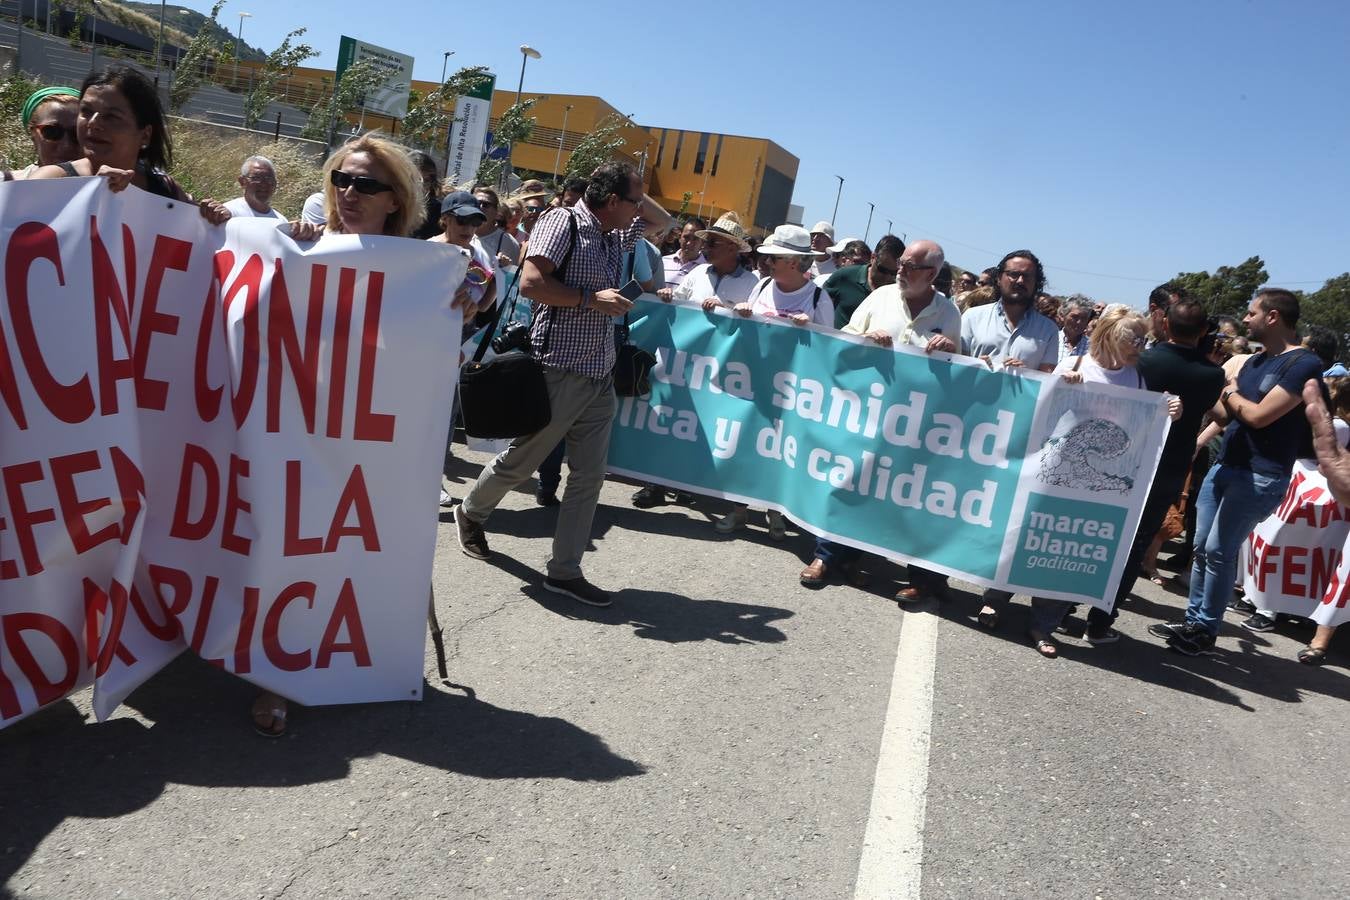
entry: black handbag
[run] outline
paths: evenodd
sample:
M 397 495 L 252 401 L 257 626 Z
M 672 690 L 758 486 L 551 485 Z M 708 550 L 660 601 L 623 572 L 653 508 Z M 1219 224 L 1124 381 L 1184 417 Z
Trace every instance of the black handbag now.
M 650 393 L 650 373 L 657 363 L 656 357 L 648 351 L 629 342 L 629 329 L 626 314 L 621 332 L 622 339 L 616 350 L 616 359 L 613 374 L 614 390 L 618 396 L 633 397 L 644 397 Z
M 466 434 L 477 438 L 490 439 L 515 438 L 534 433 L 548 425 L 551 419 L 551 407 L 542 365 L 526 352 L 514 350 L 496 356 L 487 362 L 482 361 L 501 318 L 504 304 L 500 302 L 473 357 L 462 365 L 459 380 L 460 402 Z

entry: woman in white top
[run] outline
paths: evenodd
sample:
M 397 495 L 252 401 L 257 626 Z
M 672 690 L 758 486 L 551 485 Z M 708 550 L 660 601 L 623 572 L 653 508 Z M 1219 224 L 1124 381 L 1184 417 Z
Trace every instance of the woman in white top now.
M 1116 304 L 1108 307 L 1099 319 L 1091 336 L 1087 353 L 1083 356 L 1065 357 L 1054 371 L 1070 384 L 1101 383 L 1146 390 L 1146 385 L 1136 366 L 1147 342 L 1148 319 L 1123 305 Z M 1051 636 L 1073 604 L 1069 602 L 1032 597 L 1032 623 L 1029 633 L 1037 649 L 1042 655 L 1053 658 L 1059 649 Z M 1169 415 L 1175 422 L 1182 410 L 1180 397 L 1166 394 Z
M 770 277 L 761 281 L 752 292 L 748 300 L 732 306 L 733 312 L 744 317 L 759 315 L 784 318 L 799 326 L 813 323 L 833 328 L 834 310 L 830 296 L 811 280 L 809 273 L 814 260 L 823 256 L 811 248 L 809 236 L 801 226 L 781 225 L 758 247 L 761 257 L 770 260 Z M 749 507 L 737 504 L 729 514 L 716 522 L 715 527 L 719 533 L 728 534 L 746 526 Z M 781 540 L 786 534 L 782 513 L 768 509 L 767 514 L 770 538 Z

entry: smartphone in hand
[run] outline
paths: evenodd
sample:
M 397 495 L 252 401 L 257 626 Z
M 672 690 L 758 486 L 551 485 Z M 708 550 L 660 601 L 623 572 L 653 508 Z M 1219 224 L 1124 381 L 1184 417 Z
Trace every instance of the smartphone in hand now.
M 633 278 L 629 282 L 619 289 L 619 294 L 631 302 L 635 302 L 644 292 L 642 285 Z

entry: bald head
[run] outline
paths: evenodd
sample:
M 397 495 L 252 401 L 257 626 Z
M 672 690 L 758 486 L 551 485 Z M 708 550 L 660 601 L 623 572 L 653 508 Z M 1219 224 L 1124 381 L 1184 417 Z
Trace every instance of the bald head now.
M 919 300 L 929 297 L 933 290 L 933 283 L 945 260 L 945 253 L 935 241 L 919 240 L 908 245 L 900 259 L 898 282 L 903 296 L 910 300 Z

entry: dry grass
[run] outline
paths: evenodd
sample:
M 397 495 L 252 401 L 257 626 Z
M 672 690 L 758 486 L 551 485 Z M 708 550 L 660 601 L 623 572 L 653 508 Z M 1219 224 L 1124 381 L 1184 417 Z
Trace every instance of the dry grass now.
M 292 141 L 274 141 L 263 135 L 231 131 L 176 120 L 172 126 L 175 141 L 173 175 L 192 196 L 227 200 L 241 195 L 242 191 L 237 181 L 241 164 L 249 155 L 262 155 L 272 160 L 277 170 L 278 188 L 271 205 L 289 218 L 297 218 L 306 198 L 321 188 L 320 177 L 321 164 L 305 146 Z

